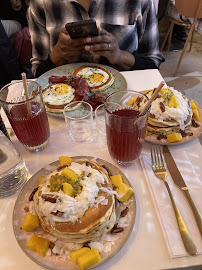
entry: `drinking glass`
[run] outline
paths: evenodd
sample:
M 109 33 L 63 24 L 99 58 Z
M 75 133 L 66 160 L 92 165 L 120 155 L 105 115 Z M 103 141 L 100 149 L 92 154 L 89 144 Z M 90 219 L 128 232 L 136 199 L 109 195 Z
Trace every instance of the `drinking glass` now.
M 67 127 L 68 130 L 71 137 L 74 141 L 81 142 L 90 141 L 92 138 L 92 125 L 93 121 L 92 110 L 93 112 L 92 106 L 88 103 L 84 101 L 74 101 L 76 102 L 72 102 L 65 106 L 64 111 L 63 111 Z
M 105 117 L 105 109 L 104 104 L 99 105 L 95 110 L 95 113 L 96 127 L 100 140 L 104 143 L 106 143 L 106 134 Z
M 28 99 L 26 99 L 23 88 L 22 82 L 16 82 L 8 84 L 0 90 L 0 101 L 5 112 L 18 140 L 26 147 L 30 150 L 38 151 L 44 148 L 47 144 L 49 139 L 50 133 L 48 120 L 45 107 L 43 102 L 41 88 L 39 84 L 33 81 L 29 81 L 27 85 L 29 94 Z
M 27 180 L 27 169 L 24 161 L 20 155 L 14 147 L 11 141 L 6 137 L 4 133 L 0 131 L 0 197 L 6 197 L 13 194 L 17 191 L 24 185 Z
M 106 112 L 106 127 L 107 143 L 109 152 L 112 158 L 119 164 L 124 165 L 128 165 L 134 162 L 139 156 L 141 152 L 146 133 L 146 129 L 150 107 L 144 114 L 140 114 L 140 109 L 148 99 L 144 94 L 131 90 L 120 90 L 122 91 L 115 92 L 109 96 L 107 98 L 104 103 Z
M 10 139 L 9 135 L 4 123 L 2 118 L 0 114 L 0 131 L 1 131 L 6 135 L 8 139 Z

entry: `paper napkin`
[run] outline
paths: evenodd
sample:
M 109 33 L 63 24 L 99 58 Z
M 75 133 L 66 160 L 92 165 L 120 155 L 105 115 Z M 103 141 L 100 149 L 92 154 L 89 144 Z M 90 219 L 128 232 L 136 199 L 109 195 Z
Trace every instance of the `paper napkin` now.
M 174 212 L 170 198 L 165 185 L 162 180 L 158 179 L 153 172 L 151 162 L 150 147 L 152 146 L 148 145 L 144 149 L 141 155 L 140 159 L 141 163 L 149 189 L 151 193 L 154 204 L 165 239 L 172 258 L 179 257 L 188 256 L 183 244 Z M 192 211 L 190 206 L 186 198 L 182 192 L 174 183 L 167 168 L 168 175 L 167 176 L 167 181 L 169 185 L 180 213 L 184 221 L 186 226 L 189 231 L 194 242 L 197 248 L 199 254 L 202 254 L 202 242 L 199 230 Z M 177 149 L 177 150 L 173 156 L 176 163 L 181 173 L 184 180 L 188 187 L 190 194 L 201 214 L 202 212 L 202 185 L 189 160 L 187 156 L 185 151 Z M 200 166 L 200 162 L 198 162 L 198 166 Z

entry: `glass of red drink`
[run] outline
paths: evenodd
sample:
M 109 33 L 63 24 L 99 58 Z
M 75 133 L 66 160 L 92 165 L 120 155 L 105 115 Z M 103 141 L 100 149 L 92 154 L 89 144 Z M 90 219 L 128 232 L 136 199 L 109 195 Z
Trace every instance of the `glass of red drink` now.
M 134 162 L 139 156 L 141 152 L 146 133 L 146 129 L 149 111 L 150 111 L 150 107 L 144 114 L 140 114 L 140 109 L 148 99 L 145 95 L 139 92 L 134 91 L 130 90 L 123 90 L 114 93 L 107 97 L 104 103 L 106 112 L 105 115 L 106 127 L 107 143 L 109 152 L 112 158 L 119 164 L 124 165 L 128 165 Z
M 29 81 L 27 85 L 28 87 L 29 97 L 27 100 L 25 96 L 22 82 L 16 82 L 8 84 L 0 90 L 0 102 L 3 108 L 14 131 L 16 136 L 20 142 L 30 150 L 38 151 L 42 149 L 47 145 L 50 135 L 49 124 L 42 96 L 41 88 L 39 84 L 33 81 Z

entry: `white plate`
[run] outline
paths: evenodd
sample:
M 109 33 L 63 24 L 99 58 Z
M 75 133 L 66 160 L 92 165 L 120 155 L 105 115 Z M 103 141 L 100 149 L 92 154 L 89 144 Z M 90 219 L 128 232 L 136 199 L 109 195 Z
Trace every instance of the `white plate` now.
M 107 95 L 111 94 L 116 91 L 123 90 L 127 89 L 127 84 L 126 80 L 122 74 L 118 71 L 115 69 L 111 67 L 95 63 L 71 63 L 73 64 L 69 64 L 58 67 L 51 70 L 50 70 L 39 77 L 36 81 L 37 82 L 41 85 L 42 89 L 46 87 L 49 82 L 48 81 L 48 80 L 52 75 L 57 76 L 68 76 L 72 75 L 73 71 L 81 66 L 99 66 L 104 68 L 110 72 L 114 77 L 114 81 L 112 85 L 100 91 L 101 92 Z M 47 112 L 50 116 L 51 115 L 58 117 L 63 117 L 63 113 Z M 99 91 L 95 91 L 98 92 L 99 92 Z
M 43 168 L 36 173 L 31 178 L 25 185 L 21 191 L 17 199 L 14 207 L 13 216 L 13 225 L 14 233 L 18 243 L 27 256 L 36 263 L 42 266 L 52 270 L 77 270 L 79 269 L 78 265 L 74 264 L 69 260 L 65 261 L 61 260 L 59 256 L 52 256 L 42 257 L 36 252 L 29 250 L 26 244 L 28 240 L 31 236 L 26 232 L 21 229 L 22 221 L 24 212 L 25 203 L 31 193 L 38 185 L 38 180 L 39 176 L 48 174 L 55 169 L 60 166 L 59 161 L 56 161 Z M 135 222 L 136 210 L 136 200 L 133 194 L 131 198 L 131 203 L 128 205 L 131 216 L 130 223 L 128 227 L 123 229 L 122 236 L 118 239 L 110 252 L 106 253 L 103 252 L 100 254 L 102 259 L 99 263 L 92 267 L 92 268 L 104 263 L 117 253 L 124 245 L 129 237 L 132 231 Z M 114 175 L 121 174 L 124 183 L 130 185 L 129 181 L 123 173 L 115 166 L 108 162 L 98 158 L 95 161 L 101 165 L 105 165 L 108 170 Z M 76 161 L 79 160 L 95 160 L 95 158 L 87 156 L 76 156 L 71 158 Z

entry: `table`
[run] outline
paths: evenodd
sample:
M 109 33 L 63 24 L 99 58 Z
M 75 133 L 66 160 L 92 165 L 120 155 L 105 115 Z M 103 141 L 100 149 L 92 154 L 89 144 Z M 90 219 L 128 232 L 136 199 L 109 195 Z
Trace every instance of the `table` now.
M 72 141 L 67 133 L 64 119 L 49 116 L 49 120 L 51 133 L 49 143 L 45 149 L 37 153 L 28 151 L 19 143 L 15 137 L 12 138 L 13 143 L 24 159 L 30 174 L 32 175 L 47 164 L 57 160 L 60 155 L 76 156 L 77 155 L 86 155 L 98 157 L 106 160 L 119 167 L 128 178 L 135 192 L 137 206 L 137 210 L 135 224 L 132 232 L 128 240 L 122 249 L 111 259 L 96 269 L 100 270 L 109 269 L 117 270 L 128 269 L 146 270 L 191 267 L 188 269 L 201 269 L 202 261 L 202 255 L 195 257 L 187 257 L 171 259 L 169 255 L 167 247 L 154 207 L 151 195 L 148 189 L 139 159 L 131 167 L 120 167 L 115 164 L 109 155 L 106 145 L 95 140 L 89 143 L 76 143 Z M 12 217 L 14 205 L 18 194 L 11 196 L 11 197 L 0 199 L 0 237 L 1 241 L 0 250 L 0 270 L 19 270 L 23 269 L 36 270 L 40 270 L 44 269 L 26 256 L 19 246 L 14 235 L 12 225 Z M 147 70 L 141 71 L 122 72 L 128 83 L 128 89 L 132 89 L 138 91 L 150 89 L 157 86 L 162 79 L 158 70 Z M 202 170 L 200 166 L 202 154 L 202 149 L 198 139 L 196 139 L 184 145 L 174 146 L 184 150 L 192 163 L 196 172 L 201 180 Z M 148 143 L 145 143 L 144 148 L 150 147 Z

